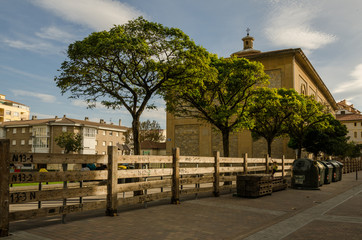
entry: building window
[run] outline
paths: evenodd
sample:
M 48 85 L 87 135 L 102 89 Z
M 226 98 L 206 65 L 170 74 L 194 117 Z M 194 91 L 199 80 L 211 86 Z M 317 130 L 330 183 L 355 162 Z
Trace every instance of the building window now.
M 16 144 L 16 140 L 12 140 L 12 145 L 15 146 Z
M 354 126 L 357 126 L 357 122 L 356 123 L 355 121 Z
M 110 136 L 113 136 L 113 132 L 111 130 L 109 133 Z
M 103 134 L 104 137 L 106 135 L 106 131 L 104 129 Z
M 13 134 L 16 134 L 17 130 L 16 128 L 13 128 Z
M 344 115 L 345 113 L 345 111 L 341 111 L 341 114 Z
M 95 144 L 96 147 L 98 145 L 98 141 L 96 139 Z
M 11 111 L 7 110 L 6 111 L 6 115 L 11 115 Z
M 28 145 L 32 145 L 32 139 L 29 139 L 28 144 Z
M 119 132 L 116 132 L 116 136 L 118 137 L 119 136 Z
M 101 153 L 104 155 L 107 153 L 104 151 Z
M 109 146 L 112 146 L 113 144 L 113 142 L 111 140 L 109 143 Z
M 67 132 L 67 127 L 65 126 L 62 127 L 62 132 Z
M 354 132 L 354 137 L 357 138 L 357 132 Z
M 22 133 L 25 133 L 26 129 L 25 131 L 25 128 L 22 128 Z
M 25 140 L 21 140 L 21 145 L 25 145 Z
M 102 145 L 105 146 L 106 146 L 106 141 L 103 141 Z
M 95 137 L 96 131 L 94 128 L 84 128 L 83 132 L 84 130 L 84 136 L 89 137 Z
M 18 117 L 19 117 L 19 112 L 13 112 L 13 116 Z

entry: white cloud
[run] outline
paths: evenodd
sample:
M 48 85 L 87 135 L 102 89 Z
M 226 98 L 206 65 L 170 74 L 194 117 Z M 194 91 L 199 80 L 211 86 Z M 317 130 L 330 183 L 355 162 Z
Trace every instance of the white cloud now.
M 360 94 L 362 90 L 362 64 L 360 64 L 356 66 L 353 71 L 349 74 L 352 80 L 344 83 L 340 85 L 335 89 L 334 88 L 333 93 L 353 92 L 358 92 L 360 96 Z
M 337 40 L 336 36 L 316 30 L 312 29 L 312 20 L 318 16 L 318 7 L 304 6 L 298 3 L 292 1 L 287 3 L 276 1 L 269 17 L 268 15 L 264 31 L 268 39 L 276 46 L 289 47 L 300 47 L 308 52 L 322 47 Z
M 42 28 L 41 28 L 40 32 L 36 32 L 35 35 L 41 38 L 46 39 L 54 40 L 68 43 L 66 42 L 68 42 L 75 38 L 74 37 L 73 35 L 58 28 L 54 26 L 50 26 L 52 27 Z
M 53 53 L 55 50 L 59 52 L 52 44 L 40 41 L 29 41 L 31 40 L 26 41 L 18 40 L 6 39 L 2 39 L 2 42 L 8 46 L 12 48 L 20 49 L 25 50 L 41 53 L 44 53 L 49 52 L 50 49 Z
M 22 71 L 18 69 L 13 68 L 8 66 L 0 65 L 0 69 L 3 69 L 9 72 L 10 72 L 21 75 L 26 76 L 24 77 L 40 80 L 45 81 L 49 81 L 50 78 L 41 76 L 34 74 Z
M 56 101 L 56 97 L 48 94 L 38 93 L 28 91 L 20 90 L 11 90 L 15 96 L 28 96 L 40 99 L 43 102 L 50 103 L 54 103 Z
M 142 121 L 144 121 L 148 119 L 153 120 L 155 120 L 160 123 L 160 124 L 164 129 L 166 125 L 166 112 L 164 107 L 158 107 L 157 109 L 151 110 L 145 110 L 141 116 Z
M 141 12 L 126 4 L 113 0 L 76 0 L 78 1 L 71 0 L 32 0 L 33 4 L 48 10 L 67 21 L 89 27 L 96 30 L 106 30 L 116 24 L 122 24 L 143 14 Z

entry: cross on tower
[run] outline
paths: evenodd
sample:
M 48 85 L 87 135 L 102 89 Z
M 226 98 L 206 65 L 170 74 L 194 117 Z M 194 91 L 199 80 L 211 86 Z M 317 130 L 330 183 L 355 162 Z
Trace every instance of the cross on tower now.
M 249 35 L 250 29 L 248 28 L 246 29 L 247 35 L 248 37 Z

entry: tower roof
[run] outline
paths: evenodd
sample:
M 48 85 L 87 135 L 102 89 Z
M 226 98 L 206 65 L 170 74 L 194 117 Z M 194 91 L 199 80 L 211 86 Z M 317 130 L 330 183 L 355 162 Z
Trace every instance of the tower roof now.
M 253 37 L 249 35 L 250 30 L 251 29 L 247 28 L 247 37 L 246 35 L 243 39 L 242 37 L 243 45 L 243 50 L 236 52 L 231 54 L 231 57 L 235 56 L 238 57 L 244 57 L 242 56 L 258 53 L 262 52 L 259 50 L 254 49 L 253 46 L 254 39 Z

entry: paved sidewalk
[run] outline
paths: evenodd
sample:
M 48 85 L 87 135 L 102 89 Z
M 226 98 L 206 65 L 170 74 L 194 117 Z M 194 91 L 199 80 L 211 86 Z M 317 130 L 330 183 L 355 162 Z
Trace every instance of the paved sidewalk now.
M 322 186 L 320 190 L 299 190 L 289 189 L 274 193 L 270 196 L 253 199 L 238 198 L 229 193 L 216 198 L 210 194 L 194 199 L 183 200 L 180 205 L 170 205 L 169 200 L 148 204 L 148 208 L 143 208 L 143 205 L 119 209 L 119 217 L 104 217 L 104 210 L 69 215 L 68 224 L 60 224 L 60 217 L 55 217 L 10 223 L 10 231 L 12 235 L 3 240 L 22 239 L 111 239 L 265 239 L 344 239 L 353 240 L 362 239 L 362 174 L 360 170 L 359 175 L 360 179 L 356 182 L 355 173 L 345 174 L 342 181 Z

